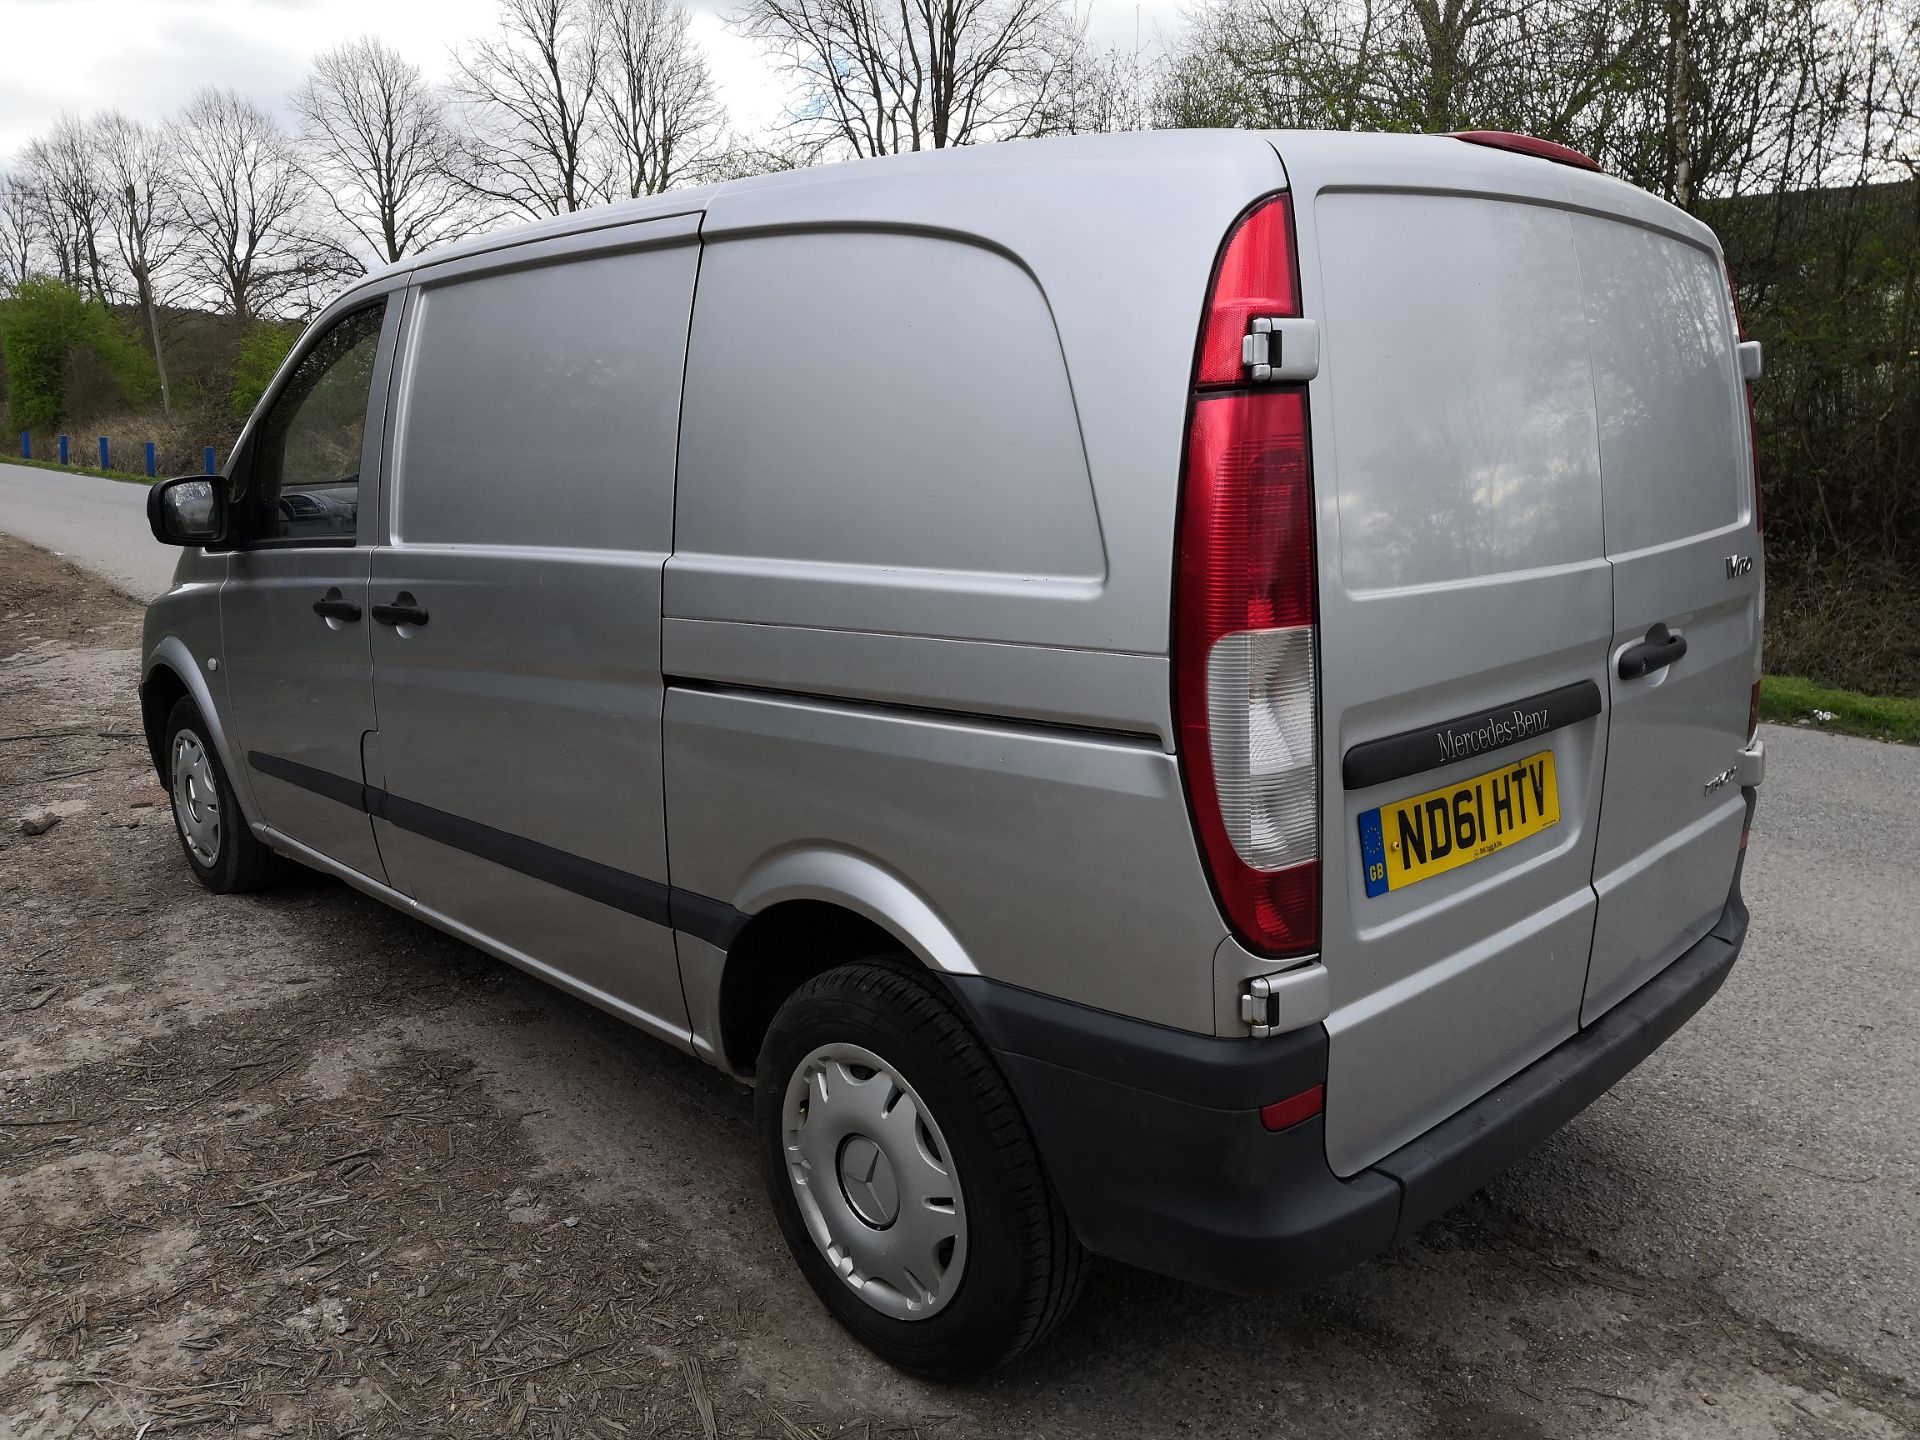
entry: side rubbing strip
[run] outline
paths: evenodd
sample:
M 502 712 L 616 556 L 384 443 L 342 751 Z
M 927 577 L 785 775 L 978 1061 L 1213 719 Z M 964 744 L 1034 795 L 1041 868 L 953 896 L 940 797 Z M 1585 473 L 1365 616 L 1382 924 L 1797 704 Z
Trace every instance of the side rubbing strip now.
M 369 787 L 369 811 L 399 828 L 477 856 L 660 925 L 670 924 L 669 890 L 667 886 L 546 845 Z
M 280 757 L 259 752 L 249 752 L 248 761 L 251 768 L 263 774 L 363 811 L 369 810 L 366 786 L 357 781 Z
M 1601 711 L 1601 697 L 1597 683 L 1586 680 L 1441 723 L 1349 747 L 1343 759 L 1343 786 L 1350 790 L 1383 784 L 1460 760 L 1473 758 L 1594 717 Z
M 748 920 L 747 916 L 727 903 L 709 898 L 687 890 L 675 888 L 671 891 L 670 908 L 672 926 L 675 930 L 709 943 L 722 950 L 728 949 Z
M 725 949 L 748 919 L 725 902 L 685 891 L 453 814 L 315 768 L 259 752 L 249 752 L 248 762 L 256 770 L 391 822 L 395 826 L 663 926 L 672 926 Z

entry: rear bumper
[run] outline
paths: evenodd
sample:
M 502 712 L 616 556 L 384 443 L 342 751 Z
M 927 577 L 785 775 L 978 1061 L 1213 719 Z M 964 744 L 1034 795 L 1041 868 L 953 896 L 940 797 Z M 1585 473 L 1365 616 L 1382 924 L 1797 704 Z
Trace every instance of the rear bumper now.
M 1411 1234 L 1488 1182 L 1610 1088 L 1692 1016 L 1720 988 L 1739 951 L 1748 925 L 1738 877 L 1715 928 L 1665 969 L 1591 1025 L 1468 1107 L 1362 1172 L 1342 1180 L 1327 1167 L 1321 1117 L 1273 1135 L 1262 1128 L 1257 1109 L 1325 1081 L 1328 1038 L 1320 1025 L 1263 1041 L 1206 1038 L 1105 1014 L 976 978 L 953 978 L 1023 1107 L 1063 1204 L 1083 1243 L 1098 1254 L 1215 1288 L 1246 1293 L 1300 1288 L 1351 1266 Z

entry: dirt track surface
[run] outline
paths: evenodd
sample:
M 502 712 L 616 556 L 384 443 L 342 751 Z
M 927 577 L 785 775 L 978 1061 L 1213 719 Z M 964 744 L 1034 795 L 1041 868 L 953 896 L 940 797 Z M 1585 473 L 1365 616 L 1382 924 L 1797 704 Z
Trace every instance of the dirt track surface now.
M 1913 1371 L 1912 1130 L 1888 1131 L 1889 1154 L 1831 1158 L 1756 1134 L 1727 1142 L 1728 1186 L 1793 1196 L 1808 1183 L 1854 1235 L 1892 1234 L 1857 1252 L 1813 1229 L 1774 1256 L 1747 1236 L 1754 1216 L 1694 1215 L 1692 1229 L 1661 1210 L 1696 1101 L 1723 1081 L 1729 1041 L 1710 1030 L 1688 1050 L 1689 1032 L 1514 1175 L 1391 1255 L 1301 1297 L 1240 1300 L 1105 1266 L 1062 1336 L 1019 1366 L 968 1388 L 906 1382 L 842 1337 L 787 1260 L 758 1185 L 745 1089 L 568 998 L 335 882 L 305 873 L 266 897 L 213 898 L 191 880 L 137 729 L 138 608 L 45 554 L 0 537 L 0 1436 L 860 1436 L 1419 1435 L 1887 1436 L 1920 1433 Z M 1819 1103 L 1905 1115 L 1913 1096 L 1875 1096 L 1873 1074 Z M 58 813 L 46 834 L 23 835 L 18 815 Z M 1883 1017 L 1911 1063 L 1912 1030 Z M 1774 1041 L 1746 1030 L 1763 1067 Z

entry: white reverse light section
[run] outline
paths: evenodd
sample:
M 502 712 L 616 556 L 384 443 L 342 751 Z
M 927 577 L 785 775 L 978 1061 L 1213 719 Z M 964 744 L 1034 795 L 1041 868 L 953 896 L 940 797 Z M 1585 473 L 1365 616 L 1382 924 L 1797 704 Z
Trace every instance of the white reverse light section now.
M 1215 786 L 1227 834 L 1240 857 L 1257 870 L 1276 871 L 1318 857 L 1317 751 L 1315 728 L 1316 662 L 1312 627 L 1229 633 L 1216 642 L 1208 658 L 1208 707 Z

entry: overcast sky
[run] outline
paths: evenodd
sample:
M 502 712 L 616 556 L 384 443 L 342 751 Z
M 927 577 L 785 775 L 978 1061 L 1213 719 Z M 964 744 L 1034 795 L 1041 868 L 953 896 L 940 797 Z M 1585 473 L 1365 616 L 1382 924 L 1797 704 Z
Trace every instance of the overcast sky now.
M 311 55 L 363 34 L 376 33 L 437 81 L 447 77 L 449 47 L 488 29 L 495 13 L 493 0 L 0 0 L 0 46 L 5 55 L 0 76 L 0 164 L 67 109 L 82 115 L 116 106 L 138 119 L 158 121 L 177 109 L 202 85 L 230 85 L 286 119 L 286 95 L 304 78 Z M 754 134 L 778 116 L 784 96 L 754 45 L 729 33 L 720 17 L 733 0 L 689 0 L 695 27 L 738 130 Z M 1180 0 L 1080 0 L 1097 41 L 1131 46 L 1137 26 L 1145 46 L 1179 26 Z

